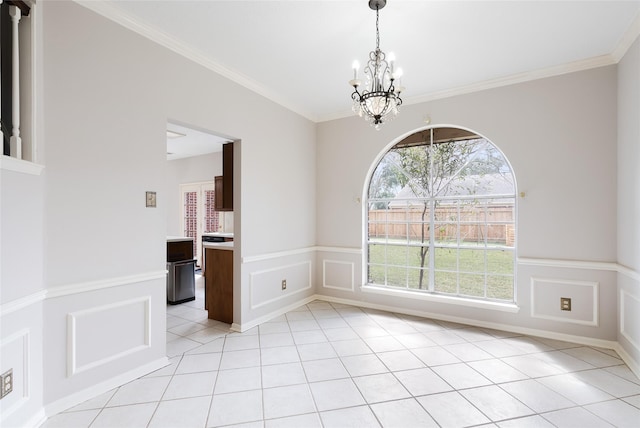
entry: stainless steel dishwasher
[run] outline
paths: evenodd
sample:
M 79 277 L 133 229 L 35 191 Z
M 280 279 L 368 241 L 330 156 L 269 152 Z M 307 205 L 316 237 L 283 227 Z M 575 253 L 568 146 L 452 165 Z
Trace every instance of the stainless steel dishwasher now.
M 167 238 L 167 303 L 174 305 L 190 301 L 195 300 L 195 271 L 196 261 L 193 257 L 193 238 Z

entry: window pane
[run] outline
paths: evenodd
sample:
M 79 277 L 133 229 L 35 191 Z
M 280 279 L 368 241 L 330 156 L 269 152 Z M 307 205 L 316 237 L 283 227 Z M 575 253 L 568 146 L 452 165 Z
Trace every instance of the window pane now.
M 469 272 L 485 272 L 485 267 L 484 258 L 485 254 L 484 250 L 466 249 L 459 249 L 459 267 L 460 271 Z
M 487 297 L 495 299 L 513 301 L 513 276 L 509 276 L 487 275 Z
M 407 267 L 387 266 L 387 285 L 397 287 L 406 288 L 407 280 Z
M 368 274 L 368 283 L 377 284 L 381 284 L 381 285 L 385 284 L 385 273 L 386 269 L 384 265 L 369 265 Z
M 429 274 L 428 269 L 413 268 L 408 270 L 408 288 L 418 290 L 428 290 Z
M 451 272 L 435 271 L 435 291 L 438 292 L 450 294 L 457 294 L 457 272 Z
M 475 296 L 481 297 L 484 296 L 484 274 L 475 274 L 459 273 L 459 285 L 460 295 Z
M 487 252 L 487 266 L 486 271 L 490 274 L 501 274 L 514 275 L 514 259 L 512 251 L 498 250 L 491 250 Z
M 457 261 L 457 257 L 458 249 L 454 248 L 435 248 L 435 268 L 445 270 L 454 270 L 454 271 L 458 269 Z
M 381 245 L 369 244 L 369 250 L 368 259 L 370 264 L 386 264 L 386 245 Z

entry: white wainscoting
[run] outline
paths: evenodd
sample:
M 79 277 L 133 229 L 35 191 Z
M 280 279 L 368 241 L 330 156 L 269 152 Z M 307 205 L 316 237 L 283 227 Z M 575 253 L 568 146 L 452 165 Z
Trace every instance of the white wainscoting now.
M 287 299 L 294 295 L 310 290 L 313 286 L 312 279 L 312 263 L 308 260 L 300 262 L 254 271 L 249 274 L 250 282 L 249 286 L 250 298 L 250 308 L 253 310 L 272 304 L 282 299 Z M 282 290 L 282 280 L 287 280 L 287 290 Z
M 640 299 L 637 297 L 632 295 L 625 290 L 621 290 L 620 295 L 620 305 L 619 309 L 620 313 L 620 334 L 640 352 L 640 343 L 637 341 L 640 340 Z
M 3 373 L 10 368 L 13 370 L 13 392 L 4 398 L 0 404 L 0 413 L 2 416 L 1 421 L 5 420 L 24 405 L 26 404 L 30 397 L 30 360 L 31 348 L 30 329 L 26 328 L 16 332 L 3 339 L 0 345 L 0 373 Z
M 323 289 L 324 288 L 355 292 L 355 263 L 348 261 L 346 261 L 323 259 L 322 282 Z
M 599 326 L 599 283 L 592 281 L 573 280 L 549 278 L 531 277 L 531 317 L 569 323 L 593 326 Z M 572 303 L 572 311 L 563 311 L 560 307 L 560 298 L 570 298 Z
M 147 348 L 151 346 L 150 329 L 151 319 L 150 314 L 151 296 L 145 296 L 106 305 L 98 306 L 70 313 L 67 317 L 68 337 L 68 353 L 67 376 L 70 377 L 78 373 L 107 363 Z

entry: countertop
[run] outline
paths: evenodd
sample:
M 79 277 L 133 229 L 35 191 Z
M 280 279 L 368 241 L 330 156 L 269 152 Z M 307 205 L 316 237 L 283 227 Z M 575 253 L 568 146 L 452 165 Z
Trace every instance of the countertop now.
M 171 236 L 167 236 L 167 242 L 176 242 L 189 241 L 193 241 L 193 238 L 189 237 Z
M 204 249 L 226 250 L 234 250 L 234 244 L 233 240 L 228 242 L 204 242 L 202 245 Z
M 202 236 L 210 236 L 228 238 L 232 238 L 234 237 L 234 233 L 222 232 L 206 232 L 208 233 L 203 233 Z

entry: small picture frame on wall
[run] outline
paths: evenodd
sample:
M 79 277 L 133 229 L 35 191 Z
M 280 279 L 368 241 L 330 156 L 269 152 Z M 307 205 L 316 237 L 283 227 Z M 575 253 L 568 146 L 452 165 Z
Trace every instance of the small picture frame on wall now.
M 156 192 L 152 191 L 146 191 L 146 207 L 156 207 Z

